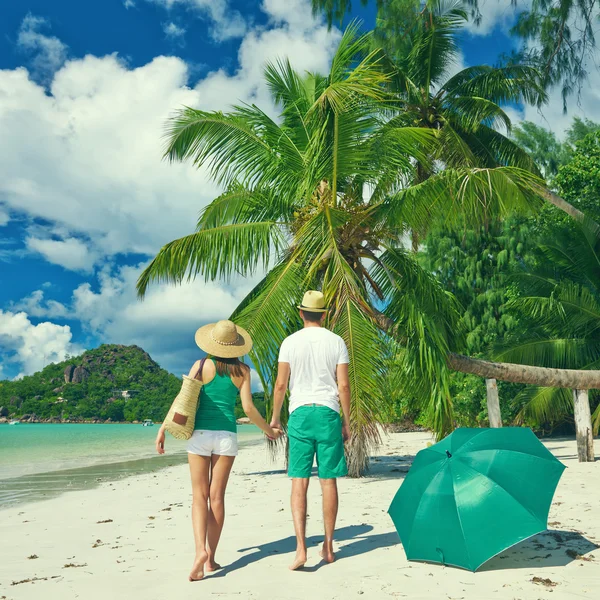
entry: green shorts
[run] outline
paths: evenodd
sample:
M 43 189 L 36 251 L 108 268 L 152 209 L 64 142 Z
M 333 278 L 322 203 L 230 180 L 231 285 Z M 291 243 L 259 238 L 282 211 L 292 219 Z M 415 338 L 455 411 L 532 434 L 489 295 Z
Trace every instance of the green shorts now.
M 342 432 L 341 416 L 329 407 L 313 404 L 300 406 L 291 413 L 288 424 L 289 450 L 289 458 L 288 475 L 292 478 L 310 478 L 314 459 L 316 453 L 319 479 L 329 479 L 347 476 L 347 471 Z

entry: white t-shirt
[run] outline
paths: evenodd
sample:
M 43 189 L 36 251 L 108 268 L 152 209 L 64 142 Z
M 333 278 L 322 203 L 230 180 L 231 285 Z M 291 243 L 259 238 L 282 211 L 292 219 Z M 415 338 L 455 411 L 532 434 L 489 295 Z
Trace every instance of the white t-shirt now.
M 317 404 L 326 406 L 339 413 L 340 409 L 336 375 L 336 368 L 338 364 L 349 364 L 348 351 L 344 341 L 341 337 L 322 327 L 307 327 L 290 336 L 283 341 L 279 356 L 279 362 L 289 363 L 291 371 L 290 380 L 290 399 L 289 408 L 291 413 L 298 407 L 308 404 Z

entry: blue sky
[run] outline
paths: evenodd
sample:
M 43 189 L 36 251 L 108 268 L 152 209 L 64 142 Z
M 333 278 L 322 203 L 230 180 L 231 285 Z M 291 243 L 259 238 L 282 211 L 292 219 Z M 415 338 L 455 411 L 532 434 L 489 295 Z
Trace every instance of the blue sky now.
M 226 317 L 252 286 L 253 281 L 195 283 L 177 288 L 155 286 L 144 304 L 136 301 L 134 284 L 143 266 L 164 243 L 192 231 L 198 211 L 220 192 L 205 176 L 188 165 L 168 165 L 161 161 L 161 130 L 170 112 L 183 104 L 220 110 L 237 101 L 252 101 L 269 108 L 270 101 L 260 80 L 263 61 L 287 55 L 299 69 L 326 70 L 340 30 L 328 31 L 323 19 L 311 17 L 310 0 L 55 0 L 5 0 L 0 5 L 0 379 L 31 373 L 45 365 L 104 342 L 142 345 L 164 367 L 181 374 L 198 355 L 192 332 L 204 323 Z M 514 13 L 495 0 L 483 3 L 483 26 L 467 30 L 462 38 L 463 64 L 495 63 L 500 53 L 512 48 L 507 32 Z M 569 122 L 560 112 L 560 98 L 555 94 L 544 116 L 527 109 L 512 116 L 554 123 L 559 131 Z M 598 103 L 592 86 L 572 113 L 593 117 Z M 373 24 L 373 9 L 361 8 L 353 15 Z

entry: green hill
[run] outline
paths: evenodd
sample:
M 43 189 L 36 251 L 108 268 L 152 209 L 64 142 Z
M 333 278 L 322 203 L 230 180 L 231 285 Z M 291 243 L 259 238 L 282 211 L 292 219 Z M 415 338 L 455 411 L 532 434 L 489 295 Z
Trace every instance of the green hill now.
M 96 349 L 87 351 L 78 357 L 45 367 L 42 371 L 17 381 L 0 381 L 0 420 L 19 419 L 30 422 L 94 422 L 98 421 L 129 422 L 145 420 L 162 421 L 181 386 L 181 380 L 160 367 L 146 352 L 137 346 L 103 345 Z M 252 395 L 256 406 L 264 417 L 265 411 L 264 393 L 257 393 Z M 236 418 L 245 417 L 239 398 L 235 409 Z
M 0 381 L 0 417 L 17 418 L 30 421 L 120 421 L 139 421 L 145 419 L 162 420 L 181 385 L 180 379 L 163 369 L 143 350 L 136 346 L 102 345 L 96 349 L 87 351 L 78 357 L 45 367 L 42 371 L 17 381 Z

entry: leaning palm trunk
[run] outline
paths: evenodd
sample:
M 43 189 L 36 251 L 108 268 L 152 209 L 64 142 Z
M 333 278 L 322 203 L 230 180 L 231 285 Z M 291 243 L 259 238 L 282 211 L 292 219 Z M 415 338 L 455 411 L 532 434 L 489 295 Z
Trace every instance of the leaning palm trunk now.
M 471 358 L 459 354 L 451 353 L 448 357 L 448 364 L 451 369 L 461 372 L 480 376 L 489 379 L 498 379 L 503 381 L 533 385 L 544 387 L 555 387 L 586 390 L 591 389 L 600 389 L 600 371 L 545 368 L 519 364 L 494 362 Z

